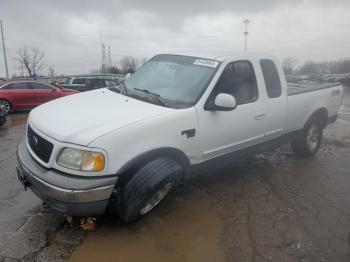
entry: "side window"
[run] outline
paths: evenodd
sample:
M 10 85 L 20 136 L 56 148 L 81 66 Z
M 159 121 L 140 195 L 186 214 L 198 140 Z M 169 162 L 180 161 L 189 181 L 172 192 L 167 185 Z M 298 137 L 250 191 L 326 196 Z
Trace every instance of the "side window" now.
M 77 78 L 73 80 L 72 83 L 73 84 L 86 84 L 86 79 L 84 78 Z
M 19 83 L 14 83 L 7 85 L 5 89 L 16 90 L 30 89 L 27 83 L 25 82 L 17 82 Z
M 109 87 L 113 86 L 117 86 L 117 83 L 115 81 L 111 80 L 106 80 L 106 86 Z
M 40 83 L 32 83 L 34 82 L 30 83 L 30 85 L 32 89 L 41 90 L 46 90 L 51 89 L 50 87 L 44 84 Z
M 236 100 L 237 105 L 247 104 L 256 101 L 258 97 L 258 92 L 257 83 L 253 67 L 250 62 L 246 61 L 241 61 L 237 62 L 234 62 L 227 65 L 221 75 L 215 87 L 214 91 L 216 95 L 220 93 L 226 93 L 234 96 Z
M 279 75 L 277 68 L 275 64 L 272 60 L 267 59 L 264 59 L 260 60 L 260 65 L 262 70 L 266 88 L 269 98 L 276 98 L 281 96 L 282 89 L 281 87 L 281 83 Z
M 104 87 L 104 83 L 105 84 L 103 79 L 91 79 L 90 86 L 95 89 L 97 88 L 101 88 Z

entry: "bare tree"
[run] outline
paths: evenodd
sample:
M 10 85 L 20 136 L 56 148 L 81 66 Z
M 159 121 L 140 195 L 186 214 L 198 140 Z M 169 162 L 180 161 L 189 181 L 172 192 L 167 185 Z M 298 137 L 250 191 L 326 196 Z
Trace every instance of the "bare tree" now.
M 48 69 L 48 76 L 52 78 L 54 77 L 55 73 L 55 71 L 53 67 L 51 65 Z
M 29 47 L 25 46 L 17 50 L 14 59 L 19 65 L 19 68 L 23 68 L 28 72 L 29 76 L 32 76 L 41 70 L 44 66 L 44 60 L 45 54 L 39 48 L 35 47 L 27 48 Z
M 293 74 L 295 72 L 296 66 L 298 63 L 298 59 L 294 57 L 287 57 L 283 59 L 282 58 L 282 63 L 283 69 L 285 74 Z
M 303 74 L 313 74 L 320 73 L 319 65 L 315 62 L 311 60 L 307 60 L 303 65 L 298 68 L 298 73 Z
M 140 67 L 148 61 L 150 59 L 148 59 L 144 57 L 140 59 L 139 62 L 139 67 Z
M 121 68 L 124 74 L 130 73 L 134 73 L 137 69 L 139 66 L 139 60 L 137 58 L 130 56 L 124 56 L 120 61 Z

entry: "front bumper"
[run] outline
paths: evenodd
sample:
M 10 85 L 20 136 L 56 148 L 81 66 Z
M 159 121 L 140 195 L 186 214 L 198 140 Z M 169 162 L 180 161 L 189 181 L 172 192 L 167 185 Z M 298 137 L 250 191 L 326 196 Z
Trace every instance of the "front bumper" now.
M 55 170 L 45 168 L 36 162 L 31 156 L 27 148 L 25 139 L 18 146 L 17 154 L 18 164 L 17 172 L 19 180 L 25 187 L 29 187 L 33 192 L 47 204 L 54 209 L 60 212 L 75 216 L 87 216 L 96 215 L 104 213 L 108 204 L 118 178 L 114 176 L 102 177 L 84 177 L 74 176 Z

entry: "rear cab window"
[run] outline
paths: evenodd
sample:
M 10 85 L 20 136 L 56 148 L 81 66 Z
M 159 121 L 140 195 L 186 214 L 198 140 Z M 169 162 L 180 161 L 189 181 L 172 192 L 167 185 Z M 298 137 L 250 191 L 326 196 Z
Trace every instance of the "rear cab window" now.
M 260 59 L 260 64 L 262 71 L 266 88 L 267 93 L 269 98 L 276 98 L 281 96 L 282 90 L 280 78 L 277 68 L 273 60 L 267 59 L 262 59 L 261 61 Z

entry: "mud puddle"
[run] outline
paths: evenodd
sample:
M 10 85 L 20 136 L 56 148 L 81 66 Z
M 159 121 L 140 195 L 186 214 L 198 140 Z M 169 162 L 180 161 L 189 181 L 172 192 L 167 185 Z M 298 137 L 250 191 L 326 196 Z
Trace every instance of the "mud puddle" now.
M 12 113 L 7 116 L 6 123 L 3 128 L 4 128 L 8 127 L 6 128 L 21 126 L 26 124 L 28 116 L 28 113 Z
M 69 261 L 170 261 L 224 261 L 224 251 L 220 243 L 221 234 L 223 229 L 223 223 L 218 216 L 218 212 L 215 206 L 209 203 L 207 199 L 200 198 L 183 200 L 184 199 L 171 199 L 135 224 L 127 226 L 123 225 L 119 226 L 100 226 L 96 232 L 91 232 L 83 243 L 71 257 Z

